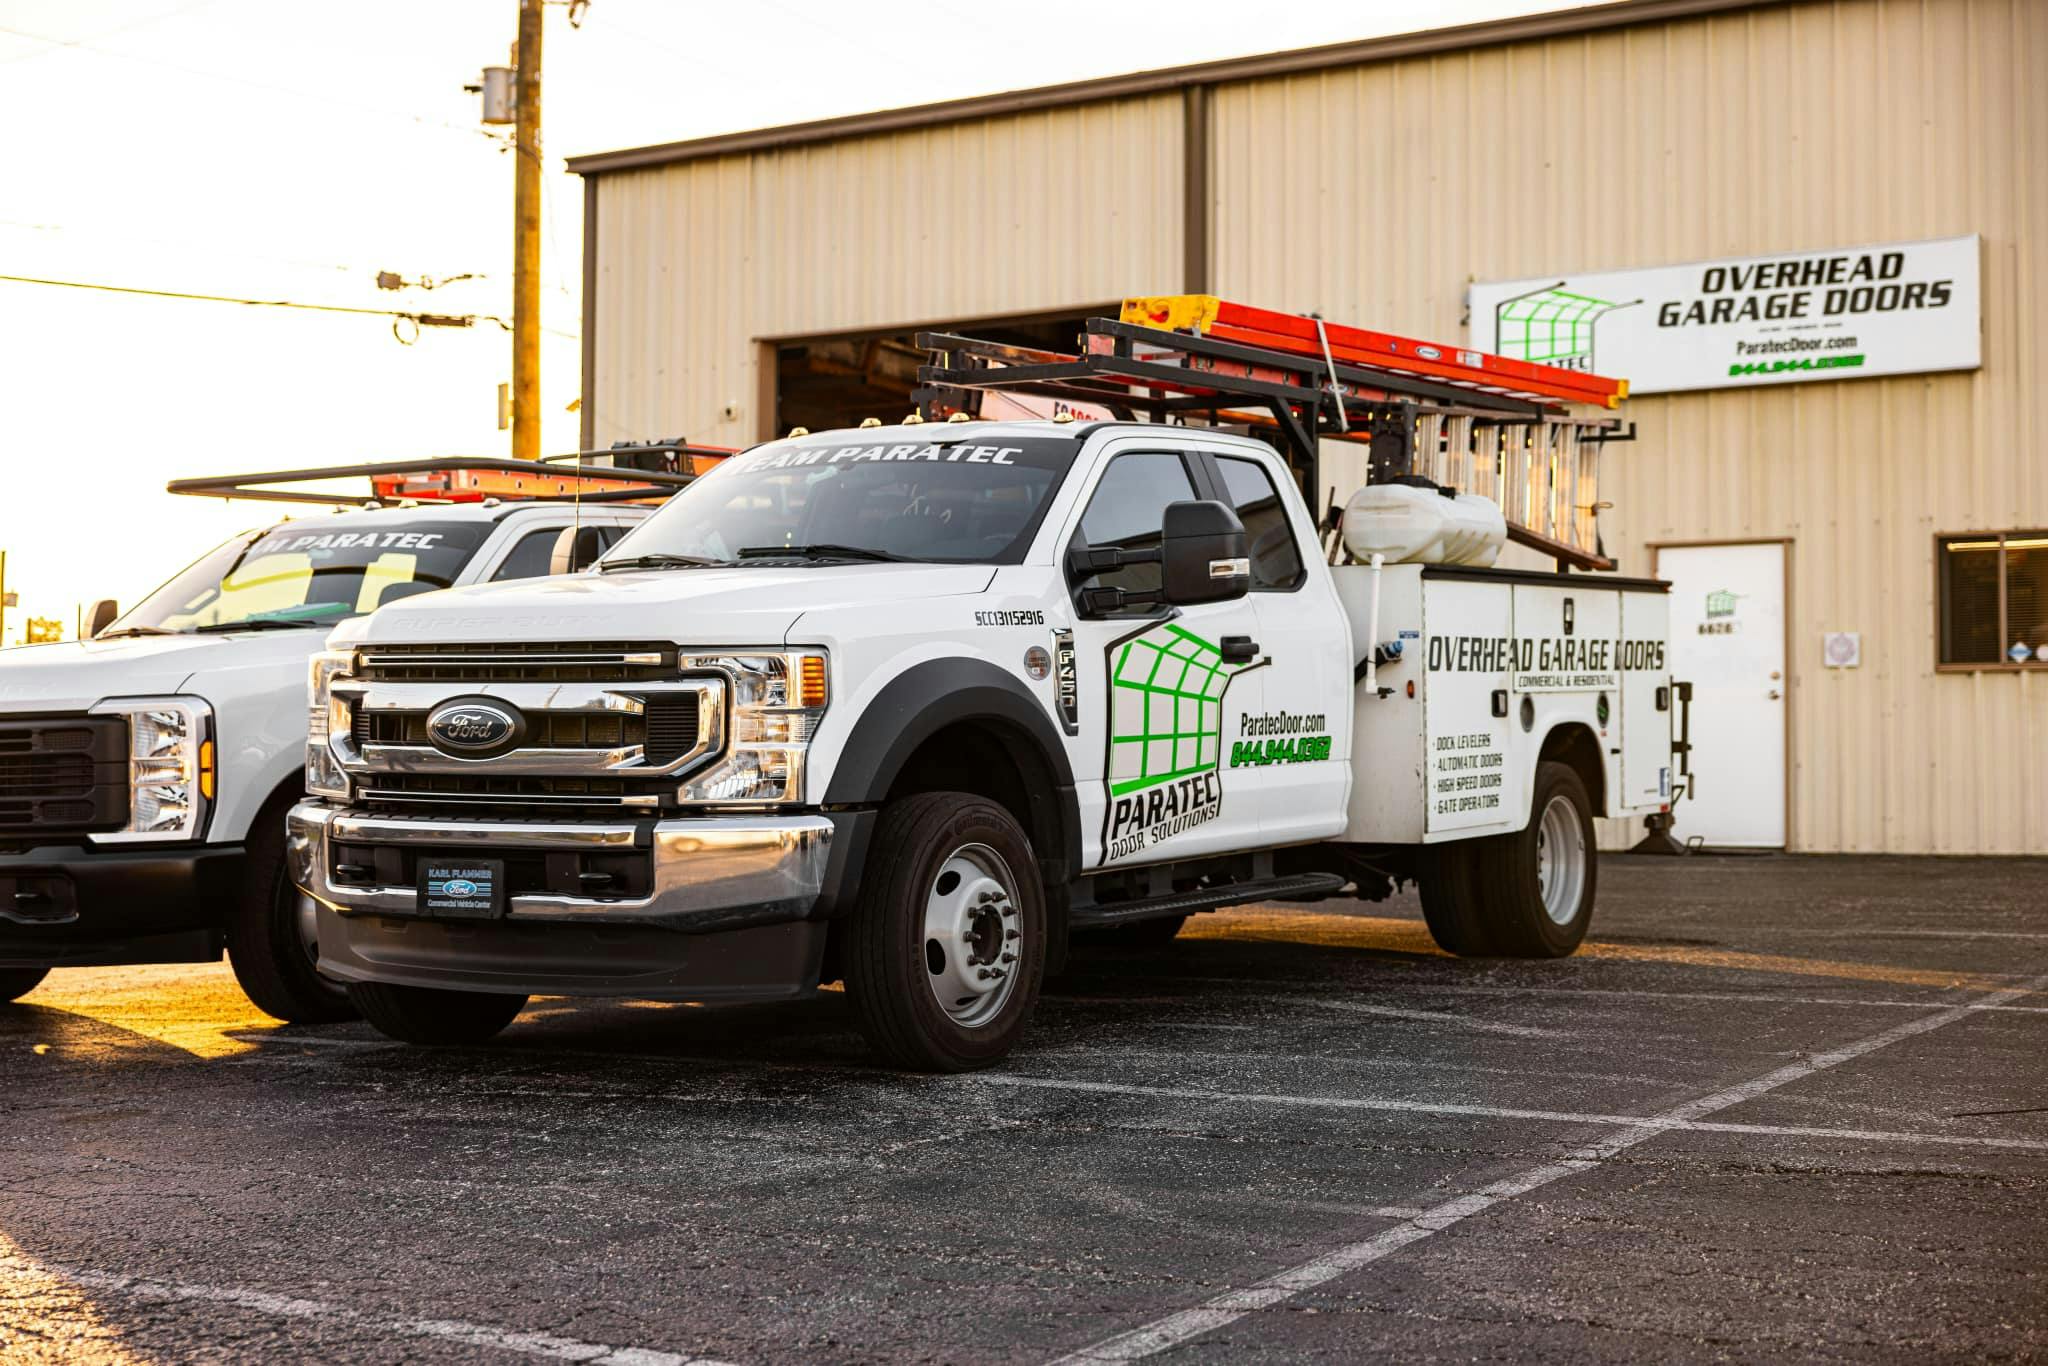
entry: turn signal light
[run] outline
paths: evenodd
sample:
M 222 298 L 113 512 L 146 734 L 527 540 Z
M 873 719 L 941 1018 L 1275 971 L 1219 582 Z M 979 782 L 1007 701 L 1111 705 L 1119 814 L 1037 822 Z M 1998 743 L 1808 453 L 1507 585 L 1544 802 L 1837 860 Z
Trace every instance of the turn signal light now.
M 826 703 L 826 662 L 823 657 L 813 655 L 802 657 L 798 703 L 805 708 L 820 708 Z
M 216 782 L 214 741 L 208 740 L 200 744 L 198 758 L 198 782 L 201 796 L 209 801 L 214 798 Z

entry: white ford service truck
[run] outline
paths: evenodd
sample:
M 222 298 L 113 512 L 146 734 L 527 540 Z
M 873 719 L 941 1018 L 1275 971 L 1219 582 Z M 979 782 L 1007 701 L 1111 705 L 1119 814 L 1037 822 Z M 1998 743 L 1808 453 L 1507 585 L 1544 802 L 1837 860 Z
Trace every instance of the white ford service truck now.
M 1501 540 L 1472 501 L 1422 483 L 1384 482 L 1346 521 L 1357 563 L 1334 568 L 1294 472 L 1272 445 L 1224 430 L 1144 421 L 960 421 L 799 434 L 740 453 L 675 497 L 583 575 L 473 587 L 396 603 L 339 626 L 314 664 L 307 800 L 290 811 L 290 866 L 316 902 L 320 962 L 383 1033 L 422 1044 L 481 1040 L 511 1022 L 530 993 L 731 1002 L 794 999 L 841 980 L 873 1048 L 897 1066 L 963 1070 L 1001 1059 L 1017 1042 L 1072 930 L 1150 922 L 1169 931 L 1191 912 L 1254 901 L 1386 896 L 1400 880 L 1418 880 L 1432 931 L 1454 953 L 1546 956 L 1572 952 L 1595 906 L 1594 817 L 1657 814 L 1669 800 L 1671 749 L 1663 583 L 1482 567 Z M 1280 398 L 1295 417 L 1318 402 L 1313 380 Z
M 330 514 L 277 521 L 229 538 L 89 639 L 0 652 L 0 1003 L 28 993 L 56 966 L 219 960 L 225 947 L 239 984 L 264 1012 L 302 1023 L 354 1016 L 338 983 L 319 975 L 311 905 L 284 874 L 285 809 L 303 793 L 306 662 L 334 623 L 433 589 L 548 574 L 562 552 L 591 558 L 649 513 L 648 507 L 601 500 L 608 494 L 658 495 L 689 480 L 656 471 L 565 476 L 507 462 L 406 461 L 173 482 L 172 491 L 330 505 Z M 591 492 L 600 502 L 534 501 L 542 487 Z M 367 475 L 390 499 L 334 491 Z

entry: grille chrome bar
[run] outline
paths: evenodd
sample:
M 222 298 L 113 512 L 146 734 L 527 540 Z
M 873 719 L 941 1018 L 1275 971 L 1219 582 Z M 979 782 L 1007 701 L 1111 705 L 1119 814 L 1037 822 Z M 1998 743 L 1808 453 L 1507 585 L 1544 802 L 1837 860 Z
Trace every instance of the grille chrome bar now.
M 595 683 L 654 682 L 673 677 L 677 669 L 678 647 L 661 642 L 592 642 L 566 645 L 548 642 L 457 643 L 411 642 L 362 645 L 356 652 L 359 676 L 374 682 L 486 683 Z

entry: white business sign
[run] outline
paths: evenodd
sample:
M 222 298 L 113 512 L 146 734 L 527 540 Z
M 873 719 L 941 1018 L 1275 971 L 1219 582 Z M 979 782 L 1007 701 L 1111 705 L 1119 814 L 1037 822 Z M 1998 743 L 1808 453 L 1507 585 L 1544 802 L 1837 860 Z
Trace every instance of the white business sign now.
M 1480 349 L 1516 358 L 1626 379 L 1635 394 L 1977 368 L 1980 363 L 1979 237 L 1971 237 L 1726 259 L 1661 267 L 1472 284 L 1469 295 L 1472 343 Z

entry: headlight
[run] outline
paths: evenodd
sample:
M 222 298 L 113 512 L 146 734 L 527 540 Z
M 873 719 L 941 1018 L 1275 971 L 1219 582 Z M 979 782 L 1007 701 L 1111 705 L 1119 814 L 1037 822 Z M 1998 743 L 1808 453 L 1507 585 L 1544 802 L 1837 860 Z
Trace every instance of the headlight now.
M 715 670 L 729 677 L 730 720 L 726 753 L 718 763 L 686 780 L 680 795 L 685 802 L 752 804 L 800 802 L 803 798 L 804 763 L 809 741 L 827 705 L 827 658 L 821 651 L 797 651 L 734 655 L 686 657 L 681 661 L 685 670 Z
M 100 843 L 190 840 L 200 838 L 215 792 L 215 761 L 211 709 L 203 700 L 180 698 L 111 699 L 92 708 L 92 714 L 124 716 L 129 728 L 128 763 L 129 821 L 121 831 L 94 834 L 91 839 Z
M 325 651 L 312 655 L 309 665 L 308 698 L 308 732 L 305 767 L 305 788 L 309 794 L 345 802 L 351 796 L 349 780 L 330 744 L 333 734 L 347 732 L 351 722 L 345 702 L 333 695 L 332 682 L 348 676 L 354 659 L 353 651 Z

